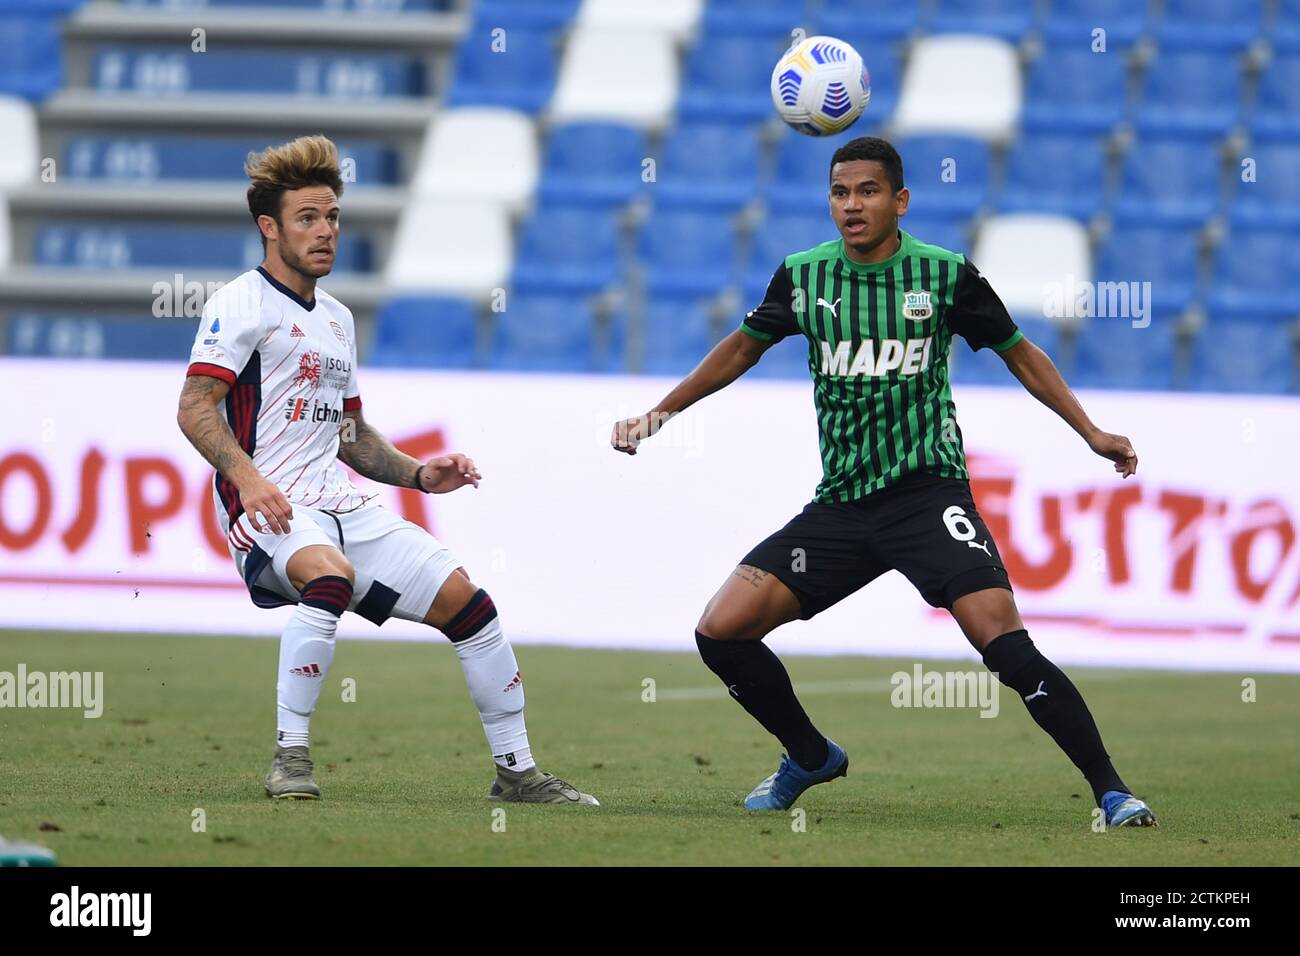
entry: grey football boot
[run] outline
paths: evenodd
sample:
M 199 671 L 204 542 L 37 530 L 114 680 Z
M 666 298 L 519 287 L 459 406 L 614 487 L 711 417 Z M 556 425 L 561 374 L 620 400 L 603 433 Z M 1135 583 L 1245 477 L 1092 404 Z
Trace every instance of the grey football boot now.
M 594 796 L 580 791 L 561 779 L 536 767 L 520 772 L 498 767 L 496 779 L 490 790 L 489 799 L 504 802 L 555 804 L 574 804 L 599 805 L 599 801 Z
M 277 746 L 265 783 L 268 796 L 278 799 L 320 799 L 321 791 L 313 776 L 313 765 L 307 747 L 297 746 L 286 748 Z

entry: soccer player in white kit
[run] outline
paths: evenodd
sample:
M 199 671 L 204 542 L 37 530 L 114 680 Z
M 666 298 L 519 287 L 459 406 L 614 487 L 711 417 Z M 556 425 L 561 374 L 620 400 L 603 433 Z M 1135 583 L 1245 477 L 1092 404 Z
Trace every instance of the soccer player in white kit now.
M 263 264 L 219 289 L 206 303 L 180 400 L 178 423 L 189 440 L 216 470 L 212 497 L 233 558 L 255 604 L 262 607 L 297 604 L 281 636 L 277 690 L 277 744 L 265 789 L 273 798 L 320 798 L 309 752 L 308 724 L 333 659 L 338 620 L 346 610 L 380 624 L 389 617 L 425 622 L 452 640 L 483 724 L 498 774 L 488 796 L 499 801 L 596 804 L 596 799 L 536 767 L 525 728 L 523 680 L 490 596 L 475 586 L 454 556 L 426 530 L 389 511 L 353 484 L 336 459 L 374 481 L 440 494 L 480 482 L 473 460 L 456 453 L 421 462 L 400 452 L 362 416 L 353 317 L 347 308 L 315 285 L 333 266 L 339 234 L 339 196 L 344 192 L 335 144 L 313 135 L 249 156 L 248 204 L 266 249 Z

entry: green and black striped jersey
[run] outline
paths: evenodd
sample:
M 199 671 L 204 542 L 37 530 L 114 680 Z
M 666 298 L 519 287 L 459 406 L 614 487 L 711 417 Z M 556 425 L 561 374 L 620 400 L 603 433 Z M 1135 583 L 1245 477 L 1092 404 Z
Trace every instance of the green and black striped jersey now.
M 948 356 L 953 333 L 963 336 L 973 350 L 988 346 L 1002 353 L 1023 337 L 993 289 L 963 255 L 919 241 L 900 229 L 900 249 L 880 263 L 858 264 L 846 257 L 840 239 L 788 256 L 774 274 L 763 302 L 743 319 L 742 331 L 769 343 L 797 334 L 806 337 L 824 472 L 814 498 L 821 503 L 856 500 L 917 471 L 953 478 L 969 478 L 948 377 Z

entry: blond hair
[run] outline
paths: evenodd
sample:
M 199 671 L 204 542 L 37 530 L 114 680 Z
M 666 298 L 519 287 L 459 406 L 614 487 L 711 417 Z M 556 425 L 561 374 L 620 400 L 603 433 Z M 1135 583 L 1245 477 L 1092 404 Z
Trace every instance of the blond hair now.
M 329 187 L 340 197 L 344 189 L 336 144 L 324 135 L 302 136 L 288 143 L 269 147 L 261 152 L 250 152 L 243 168 L 251 181 L 247 194 L 248 206 L 255 223 L 260 215 L 269 215 L 279 223 L 282 198 L 285 191 L 318 185 Z

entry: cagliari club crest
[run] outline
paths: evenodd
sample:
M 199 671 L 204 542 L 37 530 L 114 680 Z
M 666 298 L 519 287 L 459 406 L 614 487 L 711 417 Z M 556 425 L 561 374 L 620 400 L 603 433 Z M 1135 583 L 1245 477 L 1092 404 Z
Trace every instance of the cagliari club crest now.
M 931 292 L 926 290 L 908 291 L 904 292 L 903 312 L 906 317 L 914 321 L 920 321 L 930 318 L 933 314 L 933 308 L 931 298 Z

